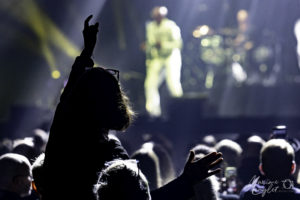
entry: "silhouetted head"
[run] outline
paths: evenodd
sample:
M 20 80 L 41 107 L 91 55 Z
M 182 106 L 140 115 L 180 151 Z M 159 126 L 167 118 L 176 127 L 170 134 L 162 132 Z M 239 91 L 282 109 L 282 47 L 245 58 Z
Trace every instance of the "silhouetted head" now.
M 44 130 L 40 129 L 39 130 L 38 128 L 33 130 L 33 140 L 35 148 L 39 151 L 39 153 L 43 152 L 45 149 L 46 144 L 48 140 L 48 135 Z
M 13 141 L 7 138 L 3 138 L 5 139 L 0 140 L 0 156 L 7 153 L 11 152 L 11 151 L 13 147 Z
M 3 155 L 0 157 L 0 189 L 16 193 L 17 194 L 22 197 L 25 196 L 29 195 L 31 192 L 31 166 L 27 158 L 24 156 L 17 154 L 12 153 L 8 153 Z
M 206 155 L 210 153 L 218 151 L 215 148 L 208 146 L 204 144 L 199 144 L 197 145 L 191 149 L 191 150 L 195 152 L 196 156 L 201 154 Z
M 85 72 L 77 83 L 74 91 L 72 92 L 71 101 L 72 108 L 76 108 L 76 111 L 71 111 L 75 114 L 74 118 L 80 122 L 85 123 L 85 127 L 88 127 L 94 129 L 102 129 L 123 130 L 127 128 L 130 124 L 132 120 L 134 114 L 129 105 L 128 99 L 122 91 L 119 83 L 116 77 L 107 70 L 103 68 L 98 67 L 89 69 Z
M 14 141 L 12 153 L 14 153 L 19 154 L 24 156 L 32 163 L 34 159 L 38 156 L 38 154 L 34 146 L 33 138 L 27 137 L 29 138 L 19 139 L 18 139 Z
M 120 199 L 125 200 L 130 200 L 134 199 L 143 200 L 151 200 L 150 193 L 148 183 L 145 177 L 137 165 L 136 160 L 116 160 L 108 163 L 108 167 L 101 172 L 97 183 L 94 188 L 95 194 L 96 192 L 97 199 L 102 200 L 116 200 Z
M 162 6 L 158 6 L 156 7 L 155 7 L 152 9 L 151 16 L 158 24 L 162 21 L 161 20 L 167 16 L 168 10 L 166 7 Z
M 247 142 L 246 147 L 244 152 L 243 152 L 245 157 L 259 157 L 260 151 L 263 146 L 265 142 L 261 137 L 257 135 L 253 135 L 247 139 Z
M 148 142 L 150 143 L 145 143 L 141 148 L 134 152 L 131 158 L 135 159 L 139 161 L 139 167 L 147 178 L 147 179 L 149 183 L 150 190 L 153 190 L 158 188 L 161 187 L 161 177 L 160 172 L 159 159 L 156 154 L 153 150 L 153 143 Z
M 176 178 L 175 170 L 171 156 L 168 152 L 163 145 L 156 143 L 153 142 L 154 146 L 153 145 L 153 150 L 157 156 L 159 160 L 160 172 L 162 181 L 162 185 L 164 185 L 172 180 Z
M 220 152 L 223 154 L 224 162 L 224 164 L 228 164 L 226 165 L 231 166 L 237 167 L 239 164 L 240 157 L 242 153 L 242 149 L 240 145 L 232 140 L 227 139 L 223 139 L 216 144 L 215 148 Z
M 207 135 L 202 138 L 202 143 L 208 146 L 213 147 L 215 146 L 217 142 L 215 137 L 212 135 Z
M 261 161 L 260 168 L 261 172 L 267 176 L 268 178 L 275 179 L 280 179 L 289 177 L 292 173 L 294 173 L 295 168 L 295 164 L 294 160 L 295 156 L 294 151 L 292 147 L 286 140 L 282 139 L 272 139 L 267 142 L 264 145 L 261 151 L 260 156 L 260 163 Z

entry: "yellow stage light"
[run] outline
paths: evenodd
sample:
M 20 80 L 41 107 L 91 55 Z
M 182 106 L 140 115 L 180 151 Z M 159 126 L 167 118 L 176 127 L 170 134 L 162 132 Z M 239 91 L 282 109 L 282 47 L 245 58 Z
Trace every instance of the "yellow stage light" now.
M 58 79 L 62 76 L 61 75 L 60 71 L 56 70 L 55 70 L 53 71 L 52 71 L 51 75 L 53 79 Z

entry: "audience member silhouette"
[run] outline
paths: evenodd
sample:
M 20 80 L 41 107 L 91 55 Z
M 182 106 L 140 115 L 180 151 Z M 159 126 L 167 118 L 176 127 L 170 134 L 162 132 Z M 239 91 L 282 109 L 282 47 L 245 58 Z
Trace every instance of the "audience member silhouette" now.
M 75 62 L 72 67 L 68 82 L 61 96 L 60 101 L 57 107 L 52 125 L 50 130 L 50 134 L 45 153 L 44 170 L 45 180 L 44 199 L 55 199 L 58 192 L 62 199 L 75 197 L 74 198 L 94 199 L 92 186 L 97 180 L 97 172 L 103 168 L 105 162 L 118 158 L 123 159 L 127 159 L 128 155 L 119 142 L 108 138 L 108 134 L 109 130 L 124 130 L 130 123 L 132 119 L 133 113 L 128 105 L 126 97 L 121 90 L 117 79 L 111 74 L 113 71 L 98 67 L 92 68 L 94 64 L 91 58 L 96 42 L 96 37 L 98 30 L 98 23 L 89 26 L 89 21 L 93 16 L 89 16 L 86 20 L 83 32 L 85 46 L 80 56 L 76 58 Z M 71 193 L 65 193 L 68 189 L 77 192 Z M 56 181 L 59 176 L 60 181 Z
M 194 186 L 195 193 L 195 197 L 192 199 L 199 200 L 218 200 L 220 199 L 218 193 L 218 192 L 220 189 L 220 185 L 216 176 L 211 176 L 209 177 L 203 181 L 200 182 Z M 203 158 L 205 155 L 216 151 L 213 147 L 210 147 L 206 145 L 202 144 L 199 144 L 197 145 L 191 149 L 196 154 L 196 158 L 199 159 Z
M 296 165 L 295 172 L 292 177 L 294 181 L 295 186 L 300 187 L 300 185 L 298 179 L 299 170 L 300 156 L 300 141 L 296 138 L 291 137 L 288 133 L 288 129 L 286 125 L 277 125 L 272 128 L 272 131 L 270 135 L 269 136 L 270 139 L 284 139 L 293 147 L 295 154 L 295 161 Z
M 150 189 L 151 190 L 156 189 L 162 186 L 161 179 L 160 168 L 159 163 L 159 159 L 153 150 L 153 143 L 144 143 L 143 146 L 132 154 L 131 158 L 134 159 L 138 160 L 139 167 L 146 177 L 148 181 Z
M 228 139 L 223 139 L 216 144 L 215 148 L 219 151 L 224 155 L 224 161 L 221 166 L 222 170 L 222 173 L 220 178 L 221 182 L 221 197 L 224 199 L 237 199 L 241 187 L 237 176 L 237 168 L 239 167 L 240 159 L 242 153 L 242 149 L 239 144 L 232 140 Z
M 48 135 L 44 130 L 40 129 L 34 129 L 33 132 L 33 140 L 35 149 L 38 155 L 39 155 L 43 152 L 45 152 L 45 148 L 48 140 Z
M 138 166 L 138 161 L 133 159 L 129 160 L 115 160 L 108 163 L 108 167 L 103 170 L 99 175 L 99 179 L 94 189 L 96 193 L 97 199 L 102 200 L 130 200 L 134 199 L 143 200 L 151 200 L 150 192 L 147 180 L 146 178 Z
M 33 163 L 34 159 L 38 156 L 40 152 L 37 152 L 34 145 L 33 138 L 28 137 L 23 139 L 18 139 L 14 141 L 12 152 L 13 153 L 19 154 L 24 156 L 31 162 L 29 163 Z
M 0 200 L 18 200 L 22 198 L 31 194 L 31 182 L 32 180 L 31 167 L 30 163 L 26 157 L 18 154 L 11 153 L 7 153 L 0 157 Z
M 246 185 L 242 190 L 240 194 L 240 200 L 252 200 L 261 199 L 280 200 L 284 199 L 293 200 L 300 199 L 300 189 L 294 187 L 293 180 L 292 182 L 291 176 L 294 172 L 295 168 L 295 162 L 294 160 L 295 156 L 294 151 L 292 147 L 286 140 L 282 139 L 272 139 L 265 143 L 261 151 L 260 156 L 260 163 L 259 168 L 263 177 L 255 177 L 251 180 L 251 184 Z
M 167 138 L 164 133 L 156 132 L 158 133 L 150 134 L 144 134 L 143 137 L 146 146 L 149 142 L 153 144 L 153 150 L 158 157 L 159 159 L 159 163 L 162 182 L 162 185 L 164 185 L 175 179 L 176 175 L 175 167 L 173 161 L 172 156 L 176 156 L 177 155 L 173 155 L 174 149 L 173 144 L 170 140 L 170 138 Z
M 223 139 L 217 143 L 215 147 L 218 150 L 216 151 L 222 152 L 224 159 L 223 166 L 224 164 L 224 169 L 229 166 L 232 167 L 238 167 L 241 154 L 242 154 L 242 149 L 239 144 L 229 139 Z
M 130 108 L 127 98 L 121 89 L 118 79 L 118 71 L 105 69 L 99 67 L 93 68 L 93 62 L 91 58 L 96 42 L 98 27 L 98 23 L 89 26 L 89 22 L 92 16 L 89 16 L 85 22 L 83 33 L 84 41 L 84 48 L 80 56 L 76 58 L 75 62 L 72 67 L 68 82 L 61 96 L 60 101 L 57 107 L 51 128 L 48 142 L 45 153 L 45 158 L 43 166 L 43 174 L 45 182 L 45 186 L 43 192 L 43 199 L 94 199 L 94 194 L 92 189 L 98 178 L 97 174 L 104 166 L 105 162 L 117 159 L 129 159 L 127 152 L 117 140 L 113 140 L 108 137 L 109 130 L 125 130 L 130 124 L 134 115 Z M 215 152 L 198 161 L 194 161 L 194 153 L 191 151 L 189 159 L 182 174 L 176 179 L 164 187 L 151 192 L 152 199 L 187 199 L 193 195 L 192 185 L 220 171 L 220 169 L 208 171 L 222 161 L 221 154 Z
M 217 142 L 216 138 L 212 135 L 207 135 L 202 138 L 202 143 L 210 147 L 214 147 L 215 146 Z
M 240 179 L 242 185 L 244 185 L 248 184 L 253 177 L 254 176 L 259 176 L 260 174 L 259 170 L 257 166 L 258 166 L 260 162 L 259 159 L 260 152 L 265 142 L 262 138 L 256 135 L 252 136 L 247 139 L 247 143 L 242 155 L 241 163 L 238 169 L 238 173 L 239 181 Z
M 195 152 L 196 155 L 199 155 L 204 154 L 205 155 L 216 151 L 217 150 L 213 147 L 203 144 L 199 144 L 197 145 L 191 149 L 191 150 Z
M 13 141 L 7 138 L 2 138 L 4 139 L 0 140 L 0 156 L 6 154 L 6 153 L 10 153 L 12 151 L 13 145 Z
M 167 150 L 160 144 L 154 142 L 150 142 L 153 143 L 153 150 L 158 157 L 159 161 L 159 166 L 161 175 L 162 185 L 164 185 L 175 179 L 176 176 L 175 169 L 172 159 Z

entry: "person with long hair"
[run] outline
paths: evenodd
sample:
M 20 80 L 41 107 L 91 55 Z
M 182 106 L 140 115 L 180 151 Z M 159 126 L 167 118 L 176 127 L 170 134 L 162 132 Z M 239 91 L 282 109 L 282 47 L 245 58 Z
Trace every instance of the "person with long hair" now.
M 119 70 L 107 69 L 99 67 L 93 67 L 94 64 L 91 58 L 97 40 L 98 24 L 88 25 L 92 15 L 86 19 L 83 32 L 84 42 L 84 48 L 80 56 L 76 58 L 75 62 L 72 67 L 68 82 L 61 96 L 60 101 L 57 107 L 50 131 L 49 140 L 46 149 L 42 173 L 44 177 L 43 194 L 43 200 L 54 199 L 58 200 L 63 199 L 94 199 L 93 186 L 98 181 L 98 173 L 105 167 L 105 163 L 117 159 L 128 159 L 129 157 L 126 151 L 118 140 L 109 137 L 109 130 L 123 131 L 129 126 L 132 121 L 134 114 L 129 105 L 128 99 L 122 91 L 119 81 Z M 167 187 L 161 188 L 151 193 L 153 199 L 162 199 L 166 197 L 171 197 L 170 192 L 174 191 L 181 186 L 183 191 L 172 192 L 179 197 L 183 195 L 188 196 L 191 194 L 192 187 L 188 187 L 195 181 L 201 180 L 213 174 L 219 172 L 219 170 L 208 171 L 221 161 L 221 154 L 216 152 L 199 161 L 194 162 L 194 155 L 192 152 L 188 162 L 182 175 L 171 183 Z

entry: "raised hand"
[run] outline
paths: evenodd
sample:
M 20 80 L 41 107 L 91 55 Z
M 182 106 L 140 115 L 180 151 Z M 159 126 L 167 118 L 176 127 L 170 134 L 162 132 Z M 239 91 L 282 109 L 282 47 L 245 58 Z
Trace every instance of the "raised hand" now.
M 89 22 L 93 15 L 89 15 L 91 16 L 87 17 L 84 23 L 83 38 L 84 36 L 84 46 L 85 46 L 84 50 L 84 54 L 89 57 L 91 57 L 92 54 L 97 40 L 97 34 L 99 30 L 98 31 L 99 24 L 98 22 L 93 25 L 89 25 Z
M 219 153 L 215 152 L 209 154 L 202 158 L 198 160 L 195 160 L 195 153 L 191 150 L 189 157 L 189 158 L 185 166 L 184 171 L 182 175 L 187 177 L 193 184 L 195 184 L 204 179 L 212 175 L 219 173 L 222 170 L 219 168 L 214 170 L 210 170 L 212 169 L 221 162 L 223 161 L 222 155 L 219 151 Z

